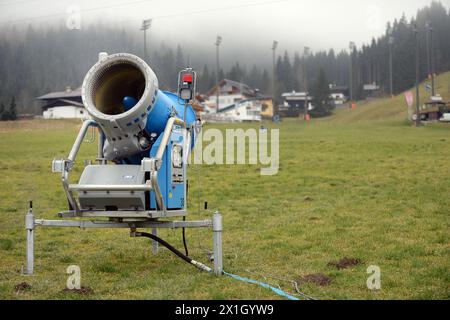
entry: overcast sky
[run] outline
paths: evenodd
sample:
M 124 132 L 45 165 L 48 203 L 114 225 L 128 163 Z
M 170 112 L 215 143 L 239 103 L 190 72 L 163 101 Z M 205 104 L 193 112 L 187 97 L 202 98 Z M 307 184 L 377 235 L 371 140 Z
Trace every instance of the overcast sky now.
M 81 11 L 81 29 L 94 20 L 138 30 L 143 18 L 154 18 L 150 37 L 166 39 L 167 42 L 209 47 L 213 46 L 217 33 L 223 37 L 222 49 L 226 55 L 239 48 L 242 52 L 250 44 L 254 49 L 269 50 L 273 40 L 279 40 L 279 50 L 295 50 L 309 45 L 314 51 L 333 48 L 337 50 L 347 48 L 350 39 L 358 44 L 367 43 L 374 37 L 383 33 L 387 22 L 400 17 L 404 12 L 410 19 L 418 9 L 428 4 L 432 0 L 277 0 L 229 0 L 225 1 L 207 0 L 108 0 L 61 0 L 57 1 L 43 0 L 0 0 L 0 23 L 12 22 L 17 26 L 36 25 L 66 20 L 72 12 Z M 446 7 L 450 8 L 450 0 L 440 0 Z

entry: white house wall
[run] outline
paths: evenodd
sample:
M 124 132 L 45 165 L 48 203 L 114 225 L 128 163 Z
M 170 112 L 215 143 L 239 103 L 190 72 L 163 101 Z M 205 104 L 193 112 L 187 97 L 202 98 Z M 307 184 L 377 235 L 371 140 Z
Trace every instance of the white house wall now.
M 235 108 L 226 111 L 221 113 L 222 114 L 227 118 L 231 118 L 238 122 L 249 121 L 253 122 L 254 121 L 258 122 L 261 121 L 261 105 L 259 104 L 255 104 L 246 102 L 241 104 L 240 104 Z M 251 107 L 248 110 L 247 107 Z
M 78 118 L 82 119 L 87 117 L 87 112 L 84 108 L 80 107 L 70 106 L 56 106 L 58 107 L 54 107 L 50 108 L 43 112 L 43 117 L 46 119 L 69 119 Z
M 242 94 L 235 94 L 233 95 L 219 95 L 219 105 L 220 109 L 230 106 L 241 100 L 245 99 L 244 98 Z M 206 102 L 207 102 L 208 105 L 212 105 L 216 106 L 216 96 L 209 96 Z

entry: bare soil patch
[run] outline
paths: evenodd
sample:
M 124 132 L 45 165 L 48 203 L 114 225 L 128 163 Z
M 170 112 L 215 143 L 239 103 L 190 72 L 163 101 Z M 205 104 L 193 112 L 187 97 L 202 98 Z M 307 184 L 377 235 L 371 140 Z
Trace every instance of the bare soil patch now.
M 23 282 L 18 284 L 14 287 L 16 292 L 20 292 L 27 291 L 31 289 L 31 285 L 26 282 Z
M 297 281 L 298 284 L 305 284 L 309 283 L 314 284 L 321 286 L 327 286 L 331 283 L 332 279 L 324 274 L 319 273 L 317 274 L 311 274 L 300 277 Z
M 76 293 L 82 295 L 88 295 L 92 293 L 93 293 L 93 289 L 89 287 L 80 286 L 82 287 L 79 289 L 71 289 L 65 288 L 63 291 L 63 292 L 68 293 Z
M 328 263 L 328 267 L 329 266 L 339 269 L 337 270 L 340 270 L 348 268 L 359 265 L 362 263 L 361 259 L 355 258 L 349 258 L 345 257 L 337 261 L 333 261 Z

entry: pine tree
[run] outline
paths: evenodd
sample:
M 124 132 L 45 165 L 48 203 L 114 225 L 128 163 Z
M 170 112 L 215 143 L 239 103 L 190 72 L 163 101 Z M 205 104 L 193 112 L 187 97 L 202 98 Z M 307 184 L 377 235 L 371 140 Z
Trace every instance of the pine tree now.
M 187 65 L 185 61 L 183 53 L 180 45 L 177 46 L 176 59 L 176 67 L 177 71 L 179 71 L 187 66 Z
M 1 102 L 0 107 L 0 121 L 1 121 L 5 120 L 3 118 L 5 110 L 5 106 L 3 102 Z
M 15 100 L 15 97 L 13 97 L 11 101 L 11 103 L 9 108 L 8 117 L 10 117 L 6 120 L 17 120 L 17 108 Z
M 260 88 L 262 92 L 267 94 L 270 92 L 271 88 L 271 78 L 267 69 L 264 69 L 264 70 L 261 77 L 261 86 Z
M 321 68 L 318 76 L 317 81 L 312 91 L 314 99 L 313 104 L 314 108 L 311 112 L 312 117 L 321 117 L 326 116 L 330 114 L 332 109 L 330 105 L 329 90 L 329 85 L 323 68 Z
M 6 121 L 11 120 L 9 109 L 7 108 L 3 105 L 3 111 L 1 115 L 1 121 Z
M 240 66 L 238 62 L 236 62 L 236 63 L 230 70 L 227 74 L 226 77 L 230 80 L 232 80 L 240 82 L 245 78 L 245 73 Z
M 294 90 L 299 91 L 300 91 L 304 84 L 304 75 L 303 64 L 300 56 L 298 52 L 296 52 L 294 56 L 293 67 L 292 65 L 293 71 L 293 78 L 294 82 L 293 86 Z
M 210 84 L 211 86 L 211 76 L 209 72 L 208 66 L 205 64 L 203 68 L 203 70 L 198 78 L 198 85 L 197 83 L 198 90 L 200 93 L 204 93 L 211 89 Z

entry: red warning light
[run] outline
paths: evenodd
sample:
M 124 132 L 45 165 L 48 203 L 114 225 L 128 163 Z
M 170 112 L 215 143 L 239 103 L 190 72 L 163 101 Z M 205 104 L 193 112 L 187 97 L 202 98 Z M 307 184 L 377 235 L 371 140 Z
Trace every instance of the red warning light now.
M 191 74 L 184 74 L 182 80 L 184 82 L 192 83 L 193 81 L 193 75 Z

